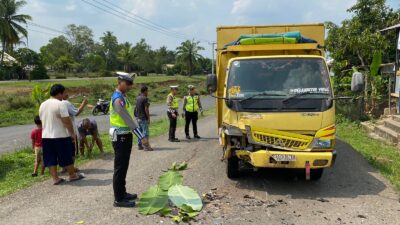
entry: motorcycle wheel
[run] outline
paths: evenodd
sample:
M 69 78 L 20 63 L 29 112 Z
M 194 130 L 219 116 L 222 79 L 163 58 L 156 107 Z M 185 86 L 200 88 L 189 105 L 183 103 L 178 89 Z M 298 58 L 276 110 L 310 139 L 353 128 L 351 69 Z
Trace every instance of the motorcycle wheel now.
M 97 116 L 99 112 L 99 111 L 98 107 L 95 107 L 92 112 L 93 116 Z

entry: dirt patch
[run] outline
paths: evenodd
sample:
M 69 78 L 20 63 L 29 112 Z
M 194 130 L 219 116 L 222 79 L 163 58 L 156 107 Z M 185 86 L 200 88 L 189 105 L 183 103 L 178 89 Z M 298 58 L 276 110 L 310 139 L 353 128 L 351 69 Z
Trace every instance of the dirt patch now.
M 4 94 L 17 94 L 17 92 L 19 96 L 24 95 L 22 96 L 29 95 L 30 95 L 32 91 L 32 87 L 1 87 L 1 93 Z
M 68 93 L 70 97 L 75 96 L 84 95 L 88 95 L 90 92 L 91 94 L 92 88 L 86 87 L 77 87 L 75 88 L 68 88 Z
M 176 80 L 166 80 L 168 81 L 154 82 L 157 83 L 159 85 L 163 86 L 167 86 L 176 85 L 180 82 Z

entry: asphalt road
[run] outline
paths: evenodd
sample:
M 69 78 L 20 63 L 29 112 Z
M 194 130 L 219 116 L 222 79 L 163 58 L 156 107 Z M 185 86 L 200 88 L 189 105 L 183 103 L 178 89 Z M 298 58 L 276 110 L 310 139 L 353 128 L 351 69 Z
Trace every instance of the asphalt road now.
M 0 128 L 0 155 L 5 153 L 14 151 L 30 145 L 31 144 L 30 135 L 31 130 L 36 126 L 33 124 L 28 125 L 22 125 L 7 127 Z M 166 108 L 165 104 L 156 104 L 150 106 L 150 112 L 153 122 L 162 118 L 166 118 Z M 107 115 L 96 116 L 96 117 L 91 116 L 88 118 L 94 118 L 98 124 L 99 130 L 101 132 L 107 132 L 109 128 L 109 116 Z M 207 109 L 215 107 L 215 100 L 211 97 L 206 96 L 202 98 L 203 109 Z M 87 117 L 78 117 L 76 121 L 77 122 Z M 182 103 L 179 104 L 182 105 Z
M 200 135 L 205 138 L 198 141 L 175 143 L 166 142 L 166 135 L 151 140 L 156 150 L 152 152 L 133 150 L 127 178 L 127 191 L 141 193 L 157 182 L 158 176 L 175 161 L 189 161 L 189 168 L 183 172 L 185 184 L 191 186 L 201 194 L 208 193 L 211 198 L 203 200 L 206 206 L 193 224 L 217 225 L 282 224 L 310 225 L 315 224 L 400 224 L 400 209 L 399 196 L 387 180 L 368 164 L 366 160 L 345 143 L 337 141 L 338 158 L 334 167 L 326 170 L 320 181 L 314 182 L 307 182 L 287 171 L 269 170 L 249 173 L 243 178 L 236 180 L 229 180 L 225 174 L 225 163 L 220 161 L 221 153 L 217 140 L 215 118 L 209 117 L 199 122 Z M 86 164 L 81 168 L 87 176 L 84 180 L 60 186 L 52 186 L 49 180 L 0 199 L 0 224 L 12 225 L 61 224 L 71 225 L 83 220 L 85 224 L 131 224 L 140 225 L 173 224 L 170 219 L 157 216 L 141 216 L 136 209 L 113 208 L 112 204 L 113 200 L 112 189 L 113 157 L 109 156 Z M 183 138 L 183 130 L 178 128 L 178 137 Z

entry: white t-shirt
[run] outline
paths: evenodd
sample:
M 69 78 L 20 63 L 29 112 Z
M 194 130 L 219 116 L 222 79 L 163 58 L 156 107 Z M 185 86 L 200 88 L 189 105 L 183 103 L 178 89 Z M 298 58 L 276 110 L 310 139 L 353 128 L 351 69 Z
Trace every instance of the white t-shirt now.
M 41 104 L 39 111 L 39 116 L 42 122 L 42 128 L 43 126 L 42 134 L 42 138 L 49 138 L 49 139 L 70 137 L 61 119 L 62 118 L 69 117 L 68 110 L 66 104 L 54 98 L 50 98 Z

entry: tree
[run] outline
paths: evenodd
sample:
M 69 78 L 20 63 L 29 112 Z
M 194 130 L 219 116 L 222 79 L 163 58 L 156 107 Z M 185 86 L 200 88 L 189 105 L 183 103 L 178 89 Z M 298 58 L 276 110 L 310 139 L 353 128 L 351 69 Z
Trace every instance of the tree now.
M 102 70 L 105 70 L 106 66 L 104 59 L 99 55 L 95 54 L 90 54 L 85 57 L 84 62 L 86 70 L 90 72 L 98 72 Z
M 131 44 L 129 42 L 125 42 L 122 46 L 121 50 L 118 53 L 118 59 L 124 66 L 124 70 L 125 72 L 129 72 L 130 71 L 130 67 L 132 64 L 135 57 L 135 54 Z
M 138 68 L 137 67 L 138 70 L 146 73 L 155 71 L 154 70 L 154 53 L 152 50 L 150 45 L 146 43 L 145 39 L 141 39 L 133 48 L 134 53 L 135 57 L 135 63 Z
M 41 53 L 44 64 L 49 66 L 54 68 L 54 64 L 60 57 L 65 56 L 72 58 L 72 45 L 71 45 L 66 37 L 61 35 L 50 40 L 48 44 L 40 48 L 40 53 Z
M 196 68 L 196 73 L 200 73 L 205 74 L 211 73 L 212 65 L 212 60 L 208 58 L 207 58 L 202 57 L 198 59 L 198 62 Z
M 59 70 L 59 71 L 63 71 L 65 73 L 70 69 L 72 68 L 74 64 L 74 60 L 71 57 L 67 56 L 60 56 L 62 57 L 58 58 L 54 64 L 55 68 Z
M 36 68 L 40 66 L 44 67 L 39 54 L 32 50 L 27 48 L 20 48 L 15 52 L 14 56 L 15 56 L 24 72 L 24 77 L 25 79 L 27 73 L 31 71 L 35 70 L 34 75 L 37 77 L 31 77 L 32 73 L 28 74 L 29 76 L 29 80 L 38 78 L 37 76 L 39 71 Z M 46 74 L 42 77 L 44 78 L 48 77 L 47 76 L 47 71 Z M 43 72 L 43 68 L 40 68 L 42 72 Z
M 116 69 L 118 65 L 118 61 L 117 57 L 119 49 L 117 37 L 113 35 L 113 33 L 109 31 L 103 33 L 103 37 L 100 37 L 100 42 L 101 40 L 100 46 L 100 50 L 99 54 L 103 57 L 106 64 L 106 69 L 110 71 Z
M 187 40 L 187 41 L 181 43 L 181 46 L 177 47 L 176 52 L 177 59 L 185 63 L 187 67 L 188 71 L 188 76 L 189 76 L 193 75 L 194 63 L 196 63 L 198 59 L 202 57 L 198 52 L 201 50 L 204 50 L 204 48 L 200 46 L 199 45 L 200 41 L 191 41 Z
M 28 48 L 20 48 L 14 53 L 15 57 L 21 65 L 24 68 L 28 66 L 34 66 L 39 64 L 40 62 L 40 58 L 39 54 L 32 50 Z
M 79 62 L 80 61 L 88 54 L 92 52 L 94 45 L 93 35 L 93 31 L 88 27 L 84 25 L 80 25 L 78 26 L 74 24 L 69 24 L 66 28 L 67 37 L 69 41 L 72 48 L 71 51 L 72 56 L 74 60 Z
M 26 24 L 27 20 L 31 20 L 31 17 L 29 15 L 21 14 L 17 14 L 20 9 L 26 4 L 26 1 L 20 0 L 22 1 L 10 0 L 2 0 L 0 3 L 0 38 L 2 45 L 2 49 L 0 63 L 2 66 L 4 59 L 4 54 L 10 46 L 20 43 L 21 37 L 20 35 L 27 38 L 28 33 L 26 29 L 19 24 Z
M 154 68 L 157 73 L 162 73 L 163 71 L 163 66 L 166 64 L 174 64 L 175 62 L 175 54 L 174 52 L 167 49 L 167 47 L 163 46 L 156 50 L 155 53 Z
M 340 26 L 331 22 L 327 22 L 328 36 L 326 41 L 327 49 L 330 55 L 334 60 L 333 69 L 336 74 L 340 75 L 344 69 L 348 69 L 354 66 L 361 68 L 365 76 L 365 87 L 364 98 L 368 100 L 370 91 L 369 72 L 369 63 L 372 62 L 373 55 L 377 52 L 388 52 L 387 56 L 385 59 L 386 63 L 394 59 L 389 56 L 394 56 L 394 48 L 390 47 L 392 45 L 388 38 L 380 33 L 379 30 L 389 26 L 400 22 L 400 11 L 395 12 L 394 10 L 385 5 L 385 0 L 358 0 L 355 5 L 348 9 L 348 12 L 352 13 L 353 17 L 342 22 Z M 366 104 L 366 111 L 370 110 Z M 339 75 L 336 79 L 340 79 Z
M 45 79 L 49 79 L 48 75 L 47 74 L 47 70 L 43 63 L 40 63 L 36 65 L 30 73 L 30 79 L 36 80 Z

